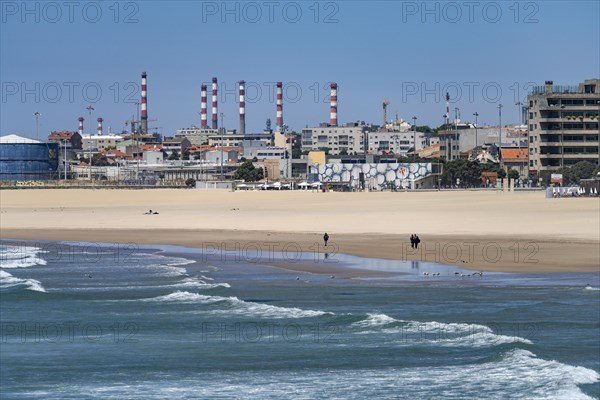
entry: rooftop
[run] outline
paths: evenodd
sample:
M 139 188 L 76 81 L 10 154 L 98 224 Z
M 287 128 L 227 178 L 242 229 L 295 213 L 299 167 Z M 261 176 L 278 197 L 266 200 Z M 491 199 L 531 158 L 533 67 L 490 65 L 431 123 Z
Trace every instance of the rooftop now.
M 79 133 L 72 131 L 64 131 L 60 132 L 56 131 L 52 131 L 48 136 L 49 141 L 50 140 L 55 139 L 61 139 L 65 140 L 70 139 L 75 135 Z
M 528 152 L 527 148 L 502 148 L 501 151 L 502 157 L 505 161 L 509 159 L 513 159 L 526 160 L 528 156 Z
M 0 136 L 0 143 L 5 144 L 38 144 L 43 143 L 40 141 L 20 136 L 13 134 L 10 135 Z

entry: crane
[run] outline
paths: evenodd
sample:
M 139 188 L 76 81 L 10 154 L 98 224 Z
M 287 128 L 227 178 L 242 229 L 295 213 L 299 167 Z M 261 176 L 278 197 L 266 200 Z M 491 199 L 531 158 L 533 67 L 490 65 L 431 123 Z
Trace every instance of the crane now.
M 386 128 L 387 122 L 387 107 L 390 103 L 390 101 L 386 99 L 384 99 L 383 104 L 383 130 L 385 131 L 388 129 Z
M 135 119 L 132 115 L 132 119 L 130 120 L 125 121 L 125 126 L 131 124 L 131 132 L 132 134 L 137 133 L 135 128 L 135 124 L 141 124 L 142 121 L 140 120 L 135 120 Z M 149 119 L 148 122 L 155 122 L 158 120 L 156 119 Z M 140 132 L 139 133 L 145 134 L 148 132 Z

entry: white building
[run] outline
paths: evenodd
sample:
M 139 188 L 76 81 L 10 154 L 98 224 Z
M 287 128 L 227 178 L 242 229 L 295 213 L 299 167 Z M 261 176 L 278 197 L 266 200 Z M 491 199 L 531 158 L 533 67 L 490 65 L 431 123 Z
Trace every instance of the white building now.
M 379 131 L 368 133 L 368 149 L 371 154 L 381 154 L 386 151 L 389 151 L 397 155 L 406 156 L 411 149 L 416 150 L 420 150 L 428 145 L 428 140 L 422 132 L 416 132 L 410 131 L 400 132 L 388 131 L 390 132 Z
M 123 137 L 118 135 L 98 135 L 84 134 L 82 137 L 82 150 L 87 151 L 106 149 L 112 147 L 116 147 L 122 140 L 123 142 Z
M 282 147 L 271 147 L 257 148 L 253 147 L 248 153 L 244 148 L 244 154 L 246 158 L 252 159 L 255 157 L 260 160 L 265 159 L 282 159 L 286 158 L 287 150 Z
M 238 161 L 238 154 L 239 154 L 237 149 L 223 148 L 222 152 L 220 148 L 215 148 L 217 149 L 208 150 L 202 153 L 202 159 L 207 162 L 214 164 L 221 164 L 221 156 L 224 163 L 234 162 L 237 163 Z
M 240 134 L 228 133 L 224 135 L 210 135 L 208 138 L 208 145 L 213 146 L 236 147 L 257 146 L 261 146 L 260 142 L 265 146 L 270 144 L 273 138 L 272 134 L 246 134 L 244 135 Z
M 162 164 L 164 160 L 164 153 L 161 151 L 144 151 L 143 154 L 143 158 L 144 162 L 148 165 L 151 165 Z
M 214 135 L 218 135 L 219 133 L 218 129 L 204 128 L 200 128 L 193 126 L 194 127 L 180 129 L 176 130 L 174 137 L 179 138 L 185 137 L 189 140 L 192 145 L 198 146 L 208 144 L 209 136 Z
M 328 149 L 329 154 L 337 155 L 344 152 L 348 154 L 360 154 L 364 153 L 368 126 L 352 123 L 341 126 L 331 126 L 328 124 L 322 124 L 318 127 L 302 129 L 302 134 L 301 139 L 302 143 L 301 147 L 303 151 L 317 151 L 324 148 Z

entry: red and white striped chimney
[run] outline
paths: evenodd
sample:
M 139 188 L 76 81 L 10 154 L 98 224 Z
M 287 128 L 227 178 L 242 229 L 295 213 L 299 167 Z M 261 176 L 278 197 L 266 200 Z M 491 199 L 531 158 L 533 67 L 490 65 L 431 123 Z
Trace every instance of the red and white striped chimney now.
M 244 135 L 245 133 L 245 82 L 246 81 L 242 80 L 239 83 L 239 105 L 240 127 L 240 134 Z
M 283 126 L 283 99 L 282 82 L 277 82 L 276 87 L 277 87 L 276 92 L 276 105 L 277 109 L 276 118 L 276 126 L 280 131 Z
M 330 90 L 330 125 L 333 126 L 337 126 L 338 124 L 337 105 L 338 107 L 337 96 L 337 84 L 335 83 L 331 83 Z
M 212 81 L 212 129 L 218 129 L 218 119 L 217 98 L 217 78 L 213 76 Z
M 79 125 L 78 132 L 80 136 L 83 136 L 84 130 L 84 119 L 83 117 L 79 117 L 78 122 L 79 120 Z
M 98 118 L 97 120 L 98 124 L 97 132 L 98 136 L 102 136 L 103 131 L 103 127 L 102 122 L 103 124 L 103 120 L 102 118 Z
M 201 128 L 207 128 L 207 85 L 201 85 Z
M 148 131 L 148 125 L 147 102 L 147 76 L 146 72 L 142 72 L 141 93 L 141 126 L 142 134 L 146 134 Z

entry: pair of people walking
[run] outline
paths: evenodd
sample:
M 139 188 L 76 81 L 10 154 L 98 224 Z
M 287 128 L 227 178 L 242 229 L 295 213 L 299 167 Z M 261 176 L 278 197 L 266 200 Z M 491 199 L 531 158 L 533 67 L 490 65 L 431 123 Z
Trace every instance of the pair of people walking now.
M 420 242 L 420 238 L 415 234 L 413 234 L 410 236 L 411 248 L 417 249 Z

